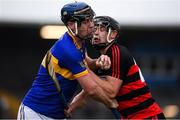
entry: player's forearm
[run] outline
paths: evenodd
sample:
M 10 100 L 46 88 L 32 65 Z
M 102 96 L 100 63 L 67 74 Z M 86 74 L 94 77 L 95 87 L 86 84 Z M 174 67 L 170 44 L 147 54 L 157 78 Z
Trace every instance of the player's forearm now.
M 85 104 L 87 96 L 86 92 L 83 90 L 77 95 L 76 95 L 70 104 L 68 111 L 68 113 L 71 113 L 76 109 L 80 107 L 84 104 Z
M 96 66 L 96 60 L 98 59 L 92 59 L 88 56 L 86 54 L 86 59 L 85 59 L 90 70 L 91 69 L 93 71 L 94 71 L 99 68 Z
M 88 97 L 90 97 L 97 101 L 104 103 L 107 107 L 111 108 L 115 108 L 117 107 L 117 103 L 115 99 L 113 99 L 107 98 L 109 97 L 105 95 L 100 87 L 98 87 L 93 90 L 95 94 L 88 94 L 86 91 L 82 90 L 79 94 L 75 96 L 69 107 L 68 112 L 69 113 L 71 113 L 76 109 L 81 106 L 86 102 Z
M 106 95 L 108 94 L 97 84 L 97 86 L 90 92 L 93 92 L 89 94 L 92 98 L 103 103 L 108 107 L 110 108 L 116 106 L 117 105 L 114 101 L 116 100 L 113 100 L 113 99 L 108 96 L 110 95 Z M 97 79 L 95 80 L 99 79 L 100 80 L 93 72 L 89 70 L 89 71 L 93 78 L 91 79 Z
M 116 108 L 118 105 L 116 100 L 114 99 L 109 98 L 105 93 L 100 87 L 98 87 L 94 89 L 94 92 L 97 94 L 90 94 L 89 96 L 95 100 L 100 102 L 104 104 L 109 108 Z
M 90 72 L 88 74 L 78 78 L 78 81 L 84 90 L 86 93 L 87 91 L 88 96 L 90 96 L 96 100 L 100 101 L 106 105 L 106 106 L 110 108 L 114 107 L 114 103 L 112 101 L 114 100 L 112 100 L 108 97 L 100 86 L 96 83 L 95 83 L 93 79 L 95 79 L 92 74 L 96 75 L 91 71 L 91 73 L 89 69 L 88 71 Z M 96 77 L 98 78 L 97 75 Z
M 92 73 L 91 73 L 95 79 L 93 79 L 103 90 L 109 98 L 114 98 L 116 96 L 117 92 L 117 91 L 110 80 L 107 80 L 107 77 L 99 79 L 97 76 Z M 102 80 L 103 79 L 105 80 Z
M 108 96 L 108 97 L 113 98 L 115 97 L 117 92 L 115 88 L 111 82 L 106 80 L 106 78 L 102 78 L 103 80 L 98 79 L 95 81 L 103 90 Z

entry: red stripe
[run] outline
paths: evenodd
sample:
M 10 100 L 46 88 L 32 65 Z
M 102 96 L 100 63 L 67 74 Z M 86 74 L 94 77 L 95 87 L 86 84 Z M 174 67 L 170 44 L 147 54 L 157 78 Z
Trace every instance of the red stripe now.
M 147 108 L 138 112 L 135 113 L 128 116 L 128 119 L 135 119 L 142 118 L 140 119 L 147 118 L 153 116 L 154 116 L 161 113 L 162 112 L 159 106 L 155 103 L 153 104 Z
M 146 93 L 146 94 L 136 97 L 130 100 L 125 101 L 121 101 L 117 104 L 119 104 L 118 109 L 121 110 L 132 107 L 139 104 L 152 97 L 151 93 Z
M 112 76 L 114 76 L 114 51 L 112 46 Z
M 117 46 L 113 46 L 112 49 L 112 76 L 118 78 L 120 78 L 120 55 L 119 48 Z
M 127 76 L 128 74 L 128 76 L 133 74 L 139 71 L 139 69 L 138 65 L 134 65 L 136 64 L 132 65 L 128 72 Z
M 114 77 L 117 77 L 117 52 L 115 46 L 113 46 L 114 48 L 114 53 L 115 53 L 114 58 L 115 62 L 114 65 L 115 71 L 114 69 L 115 73 L 114 71 Z
M 117 66 L 117 78 L 120 78 L 120 51 L 118 46 L 116 46 L 117 54 L 117 63 L 116 68 Z
M 122 86 L 120 92 L 116 95 L 118 96 L 126 94 L 132 91 L 136 90 L 145 86 L 146 86 L 146 83 L 141 81 L 142 80 L 137 80 L 137 81 L 129 83 L 130 84 L 124 85 Z

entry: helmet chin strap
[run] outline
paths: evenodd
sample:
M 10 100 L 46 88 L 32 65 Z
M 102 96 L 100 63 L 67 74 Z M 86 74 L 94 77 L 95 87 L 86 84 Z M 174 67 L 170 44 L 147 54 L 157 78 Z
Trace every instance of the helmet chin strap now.
M 77 26 L 78 28 L 77 22 L 76 20 L 75 25 L 75 35 L 79 34 L 78 33 L 78 29 Z
M 75 32 L 74 32 L 68 27 L 67 27 L 71 34 L 75 37 L 77 37 L 81 40 L 85 39 L 86 38 L 81 38 L 78 34 L 78 25 L 76 20 L 75 23 Z
M 77 37 L 81 40 L 87 39 L 91 39 L 89 38 L 91 37 L 83 38 L 78 35 L 78 25 L 76 20 L 75 23 L 75 32 L 74 32 L 68 27 L 67 27 L 70 32 L 73 36 Z

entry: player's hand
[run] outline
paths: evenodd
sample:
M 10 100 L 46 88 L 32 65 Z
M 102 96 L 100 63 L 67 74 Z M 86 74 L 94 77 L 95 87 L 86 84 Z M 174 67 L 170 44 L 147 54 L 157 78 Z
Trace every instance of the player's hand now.
M 68 119 L 69 118 L 71 117 L 72 110 L 70 106 L 69 105 L 68 109 L 66 109 L 65 108 L 64 113 Z
M 101 55 L 96 61 L 96 66 L 104 70 L 108 70 L 111 66 L 111 62 L 110 58 L 106 55 Z

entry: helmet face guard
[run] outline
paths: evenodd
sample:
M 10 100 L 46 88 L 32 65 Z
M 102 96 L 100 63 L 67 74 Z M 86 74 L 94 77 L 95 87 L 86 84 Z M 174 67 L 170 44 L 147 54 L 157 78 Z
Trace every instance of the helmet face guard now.
M 83 14 L 83 12 L 79 14 L 75 14 L 73 17 L 74 20 L 77 21 L 79 27 L 81 24 L 81 22 L 86 20 L 86 18 L 88 18 L 93 19 L 93 18 L 95 15 L 94 10 L 93 12 L 91 8 L 87 8 L 90 10 L 84 12 Z
M 108 29 L 107 30 L 110 28 L 113 30 L 115 30 L 119 32 L 120 30 L 120 26 L 118 22 L 112 18 L 108 16 L 99 16 L 94 18 L 94 22 L 95 26 L 100 26 L 98 25 L 104 26 Z
M 97 26 L 105 27 L 108 33 L 107 36 L 107 42 L 103 43 L 95 44 L 93 44 L 94 47 L 99 50 L 104 48 L 106 47 L 115 41 L 114 39 L 109 39 L 109 37 L 111 33 L 112 30 L 116 30 L 118 32 L 118 36 L 117 34 L 116 39 L 119 35 L 120 30 L 120 26 L 118 22 L 112 18 L 108 16 L 97 16 L 99 17 L 95 17 L 94 20 L 94 25 Z

